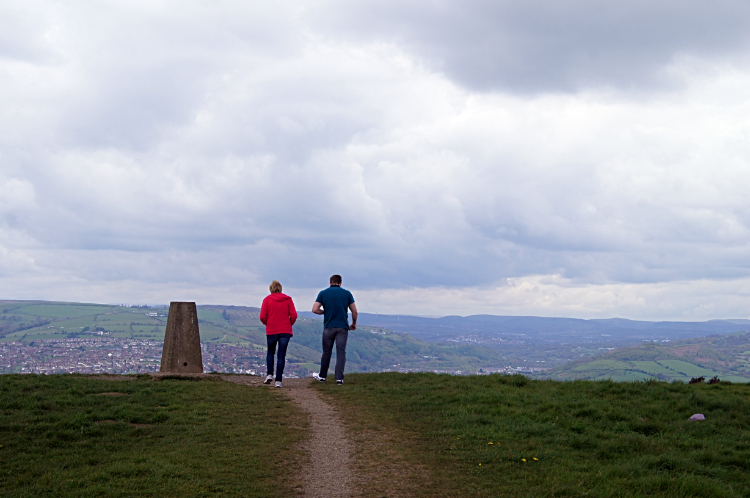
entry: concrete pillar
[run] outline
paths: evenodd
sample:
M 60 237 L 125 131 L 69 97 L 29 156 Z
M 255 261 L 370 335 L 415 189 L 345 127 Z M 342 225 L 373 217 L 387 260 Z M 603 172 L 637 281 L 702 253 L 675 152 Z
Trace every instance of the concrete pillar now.
M 195 302 L 171 302 L 169 312 L 165 335 L 160 369 L 161 373 L 203 373 L 202 359 L 197 311 Z

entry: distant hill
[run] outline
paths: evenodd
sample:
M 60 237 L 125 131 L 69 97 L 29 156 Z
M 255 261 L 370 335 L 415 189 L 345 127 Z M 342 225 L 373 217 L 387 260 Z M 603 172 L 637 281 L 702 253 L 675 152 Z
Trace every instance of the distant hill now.
M 221 313 L 225 321 L 235 326 L 252 327 L 258 327 L 260 324 L 260 308 L 239 306 L 205 305 L 200 305 L 198 309 Z
M 715 320 L 704 322 L 650 322 L 619 319 L 589 320 L 562 318 L 479 315 L 465 317 L 453 316 L 438 318 L 360 313 L 359 329 L 352 334 L 348 359 L 352 371 L 411 370 L 451 371 L 464 373 L 512 370 L 530 372 L 559 367 L 601 355 L 606 350 L 656 341 L 668 347 L 657 350 L 667 352 L 676 341 L 718 334 L 727 335 L 750 330 L 750 320 Z M 98 304 L 32 301 L 0 301 L 0 342 L 18 342 L 29 345 L 37 341 L 94 337 L 162 341 L 167 318 L 166 308 L 132 307 Z M 227 305 L 198 305 L 202 343 L 218 345 L 235 345 L 261 351 L 265 350 L 265 335 L 258 308 Z M 295 337 L 289 360 L 313 369 L 320 357 L 321 317 L 304 311 L 295 327 Z M 585 369 L 562 375 L 562 370 L 554 370 L 565 378 L 612 376 L 620 381 L 660 374 L 669 378 L 683 378 L 693 374 L 674 375 L 667 362 L 649 366 L 617 364 L 608 370 L 603 367 L 590 375 Z M 720 362 L 706 367 L 712 372 L 742 376 Z M 661 354 L 664 361 L 688 361 L 679 356 Z M 704 365 L 710 356 L 700 353 Z
M 557 380 L 589 379 L 594 380 L 611 379 L 615 381 L 629 381 L 655 378 L 670 381 L 688 381 L 694 377 L 703 376 L 707 379 L 716 376 L 723 380 L 735 382 L 750 382 L 750 333 L 745 332 L 725 335 L 716 335 L 700 338 L 695 338 L 659 344 L 648 344 L 617 349 L 598 356 L 577 360 L 546 372 L 539 377 Z
M 359 324 L 380 327 L 408 334 L 421 340 L 438 343 L 468 344 L 486 346 L 499 352 L 508 365 L 528 367 L 532 369 L 558 367 L 575 360 L 596 356 L 607 350 L 651 342 L 666 343 L 677 340 L 750 331 L 750 320 L 714 320 L 703 322 L 654 322 L 630 320 L 617 318 L 588 320 L 568 318 L 521 316 L 497 316 L 493 315 L 451 316 L 436 318 L 402 315 L 384 315 L 360 313 Z M 315 316 L 307 312 L 305 316 Z
M 500 353 L 490 348 L 469 344 L 435 344 L 420 340 L 403 333 L 395 332 L 385 328 L 363 325 L 350 333 L 347 349 L 347 367 L 350 371 L 425 370 L 475 372 L 482 368 L 502 368 L 506 363 Z M 229 334 L 238 337 L 243 336 L 252 343 L 262 346 L 265 341 L 265 334 L 259 321 L 260 308 L 236 306 L 198 305 L 198 312 L 202 331 L 205 326 L 228 329 Z M 301 315 L 294 326 L 294 337 L 290 351 L 292 358 L 312 368 L 320 361 L 322 324 L 319 316 L 310 314 L 313 318 Z
M 518 316 L 475 315 L 463 317 L 459 316 L 449 316 L 435 318 L 401 315 L 384 315 L 361 313 L 359 320 L 361 324 L 388 328 L 395 331 L 408 333 L 417 338 L 432 342 L 440 342 L 448 340 L 459 340 L 468 336 L 484 338 L 503 338 L 528 342 L 569 343 L 588 343 L 635 342 L 684 339 L 715 334 L 728 334 L 750 330 L 750 320 L 739 319 L 698 322 L 655 322 L 630 320 L 617 318 L 588 320 L 569 318 Z

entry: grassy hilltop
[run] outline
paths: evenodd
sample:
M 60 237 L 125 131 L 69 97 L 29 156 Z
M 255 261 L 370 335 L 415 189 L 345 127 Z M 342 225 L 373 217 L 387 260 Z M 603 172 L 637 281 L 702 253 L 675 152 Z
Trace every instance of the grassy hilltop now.
M 607 496 L 721 497 L 750 496 L 750 384 L 692 385 L 654 381 L 629 383 L 579 381 L 573 382 L 537 381 L 520 376 L 499 375 L 462 377 L 428 374 L 390 374 L 355 375 L 345 390 L 325 385 L 320 389 L 344 405 L 353 426 L 361 431 L 368 427 L 398 427 L 402 436 L 393 442 L 414 466 L 422 465 L 432 470 L 430 481 L 419 496 Z M 695 413 L 705 414 L 704 422 L 687 421 Z
M 598 496 L 727 497 L 750 496 L 750 384 L 691 385 L 655 381 L 630 383 L 533 381 L 521 376 L 462 376 L 387 373 L 347 375 L 345 387 L 315 383 L 310 386 L 335 405 L 346 420 L 361 469 L 376 469 L 376 474 L 363 493 L 364 497 L 390 496 L 395 484 L 407 480 L 408 497 L 492 496 Z M 118 382 L 75 375 L 0 375 L 0 494 L 10 497 L 49 496 L 243 496 L 286 497 L 295 495 L 292 479 L 306 462 L 293 445 L 307 436 L 305 416 L 276 390 L 246 387 L 217 380 L 151 380 L 145 375 Z M 377 472 L 383 462 L 396 462 L 396 471 Z M 704 413 L 706 421 L 688 422 L 693 413 Z
M 277 491 L 288 487 L 289 475 L 277 471 L 283 464 L 293 460 L 292 445 L 303 437 L 304 418 L 286 397 L 270 390 L 250 389 L 217 379 L 194 381 L 169 380 L 155 381 L 144 375 L 126 381 L 73 375 L 1 375 L 0 380 L 0 495 L 8 498 L 38 496 L 81 497 L 177 496 L 184 497 L 211 496 L 284 496 Z

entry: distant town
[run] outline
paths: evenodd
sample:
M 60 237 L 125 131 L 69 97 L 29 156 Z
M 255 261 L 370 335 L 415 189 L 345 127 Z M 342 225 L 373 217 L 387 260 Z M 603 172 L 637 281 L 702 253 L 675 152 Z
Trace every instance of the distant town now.
M 160 340 L 122 339 L 103 336 L 68 338 L 36 340 L 27 345 L 21 342 L 0 342 L 0 373 L 62 374 L 67 373 L 96 374 L 139 374 L 159 371 L 163 344 Z M 256 375 L 264 375 L 266 353 L 249 347 L 226 344 L 208 344 L 201 344 L 204 372 L 214 372 Z M 412 372 L 427 371 L 457 375 L 502 373 L 507 374 L 523 373 L 530 374 L 544 369 L 531 367 L 519 367 L 485 368 L 478 370 L 464 370 L 422 369 L 395 365 L 380 371 Z M 302 366 L 288 361 L 285 373 L 286 378 L 307 377 L 311 372 Z
M 18 342 L 10 342 L 0 343 L 0 373 L 25 373 L 48 374 L 74 373 L 91 374 L 131 374 L 159 372 L 163 343 L 158 341 L 101 337 L 91 338 L 78 338 L 38 340 L 28 345 Z M 223 344 L 202 344 L 203 367 L 205 372 L 236 373 L 258 375 L 265 371 L 265 353 L 250 348 Z M 285 374 L 289 379 L 298 376 L 296 365 L 289 365 Z

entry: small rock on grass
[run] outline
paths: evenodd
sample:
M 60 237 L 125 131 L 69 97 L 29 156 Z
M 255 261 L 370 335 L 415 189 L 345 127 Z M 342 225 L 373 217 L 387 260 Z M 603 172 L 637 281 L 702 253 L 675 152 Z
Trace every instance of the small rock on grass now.
M 705 416 L 702 414 L 693 414 L 689 419 L 689 420 L 694 421 L 700 421 L 705 420 Z

